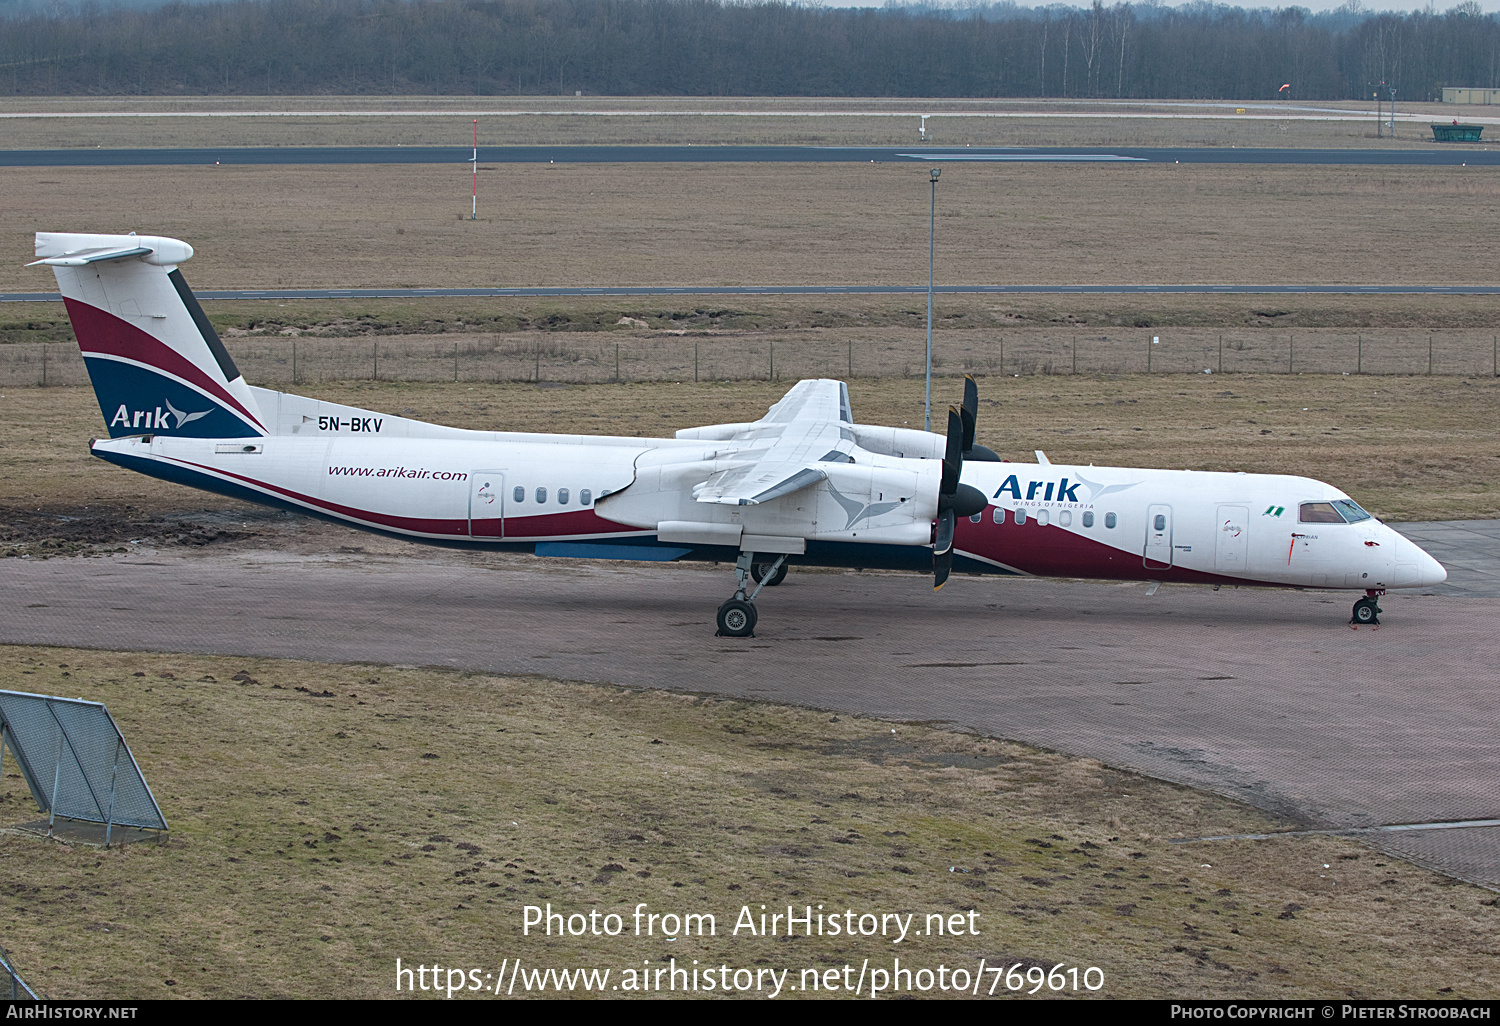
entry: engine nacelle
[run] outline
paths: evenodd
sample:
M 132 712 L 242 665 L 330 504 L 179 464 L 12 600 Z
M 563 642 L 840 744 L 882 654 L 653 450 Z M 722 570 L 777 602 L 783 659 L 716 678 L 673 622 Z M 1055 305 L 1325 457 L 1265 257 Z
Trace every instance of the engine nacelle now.
M 911 459 L 943 459 L 946 448 L 946 438 L 942 435 L 913 429 L 863 425 L 850 425 L 856 443 L 865 450 L 883 455 Z

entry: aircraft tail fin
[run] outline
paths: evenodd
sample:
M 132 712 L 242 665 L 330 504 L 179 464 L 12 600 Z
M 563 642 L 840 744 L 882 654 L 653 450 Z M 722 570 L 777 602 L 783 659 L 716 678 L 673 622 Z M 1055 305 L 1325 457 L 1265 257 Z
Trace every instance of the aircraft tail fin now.
M 254 396 L 177 267 L 194 255 L 190 244 L 165 237 L 38 232 L 35 237 L 36 263 L 52 266 L 111 437 L 151 433 L 195 437 L 254 437 L 269 433 Z

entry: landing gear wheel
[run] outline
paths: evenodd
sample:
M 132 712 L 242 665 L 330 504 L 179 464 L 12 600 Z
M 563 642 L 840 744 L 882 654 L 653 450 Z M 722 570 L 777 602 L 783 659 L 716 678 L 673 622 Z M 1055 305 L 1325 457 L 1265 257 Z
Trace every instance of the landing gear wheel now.
M 788 565 L 783 561 L 772 573 L 772 568 L 776 564 L 756 562 L 751 565 L 751 573 L 756 582 L 768 587 L 778 586 L 786 578 L 788 571 Z
M 718 636 L 727 637 L 752 637 L 757 618 L 755 606 L 746 600 L 730 599 L 721 605 L 717 612 Z
M 1353 607 L 1351 623 L 1358 625 L 1379 625 L 1378 616 L 1380 609 L 1374 597 L 1367 597 L 1356 602 Z

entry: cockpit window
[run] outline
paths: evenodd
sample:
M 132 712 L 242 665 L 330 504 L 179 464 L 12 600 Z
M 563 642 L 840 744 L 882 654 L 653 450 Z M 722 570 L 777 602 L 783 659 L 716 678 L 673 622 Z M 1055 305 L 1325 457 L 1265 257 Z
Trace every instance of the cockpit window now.
M 1328 502 L 1310 502 L 1301 504 L 1299 518 L 1301 523 L 1344 523 L 1344 517 L 1335 509 L 1333 504 Z
M 1365 511 L 1357 504 L 1350 499 L 1333 500 L 1331 505 L 1342 514 L 1345 520 L 1350 523 L 1371 519 L 1372 515 Z

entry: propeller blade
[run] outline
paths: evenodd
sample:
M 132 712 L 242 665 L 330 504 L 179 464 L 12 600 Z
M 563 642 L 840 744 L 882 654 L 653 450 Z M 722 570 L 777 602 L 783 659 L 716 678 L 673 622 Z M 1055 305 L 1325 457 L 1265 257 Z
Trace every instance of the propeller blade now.
M 950 406 L 948 424 L 946 453 L 943 459 L 943 469 L 940 495 L 953 495 L 957 490 L 963 462 L 962 435 L 963 431 L 961 416 L 957 408 Z
M 940 589 L 947 580 L 951 571 L 953 556 L 953 547 L 956 519 L 952 509 L 943 512 L 938 518 L 933 558 L 934 590 Z
M 934 586 L 935 591 L 944 586 L 950 575 L 952 564 L 952 553 L 951 548 L 948 553 L 941 556 L 935 555 L 933 560 Z
M 963 432 L 962 437 L 962 451 L 966 456 L 974 447 L 978 407 L 978 393 L 977 384 L 972 375 L 965 375 L 964 392 L 961 410 Z
M 934 549 L 935 555 L 941 556 L 950 554 L 953 546 L 956 524 L 956 517 L 953 509 L 947 509 L 941 513 L 937 521 Z

